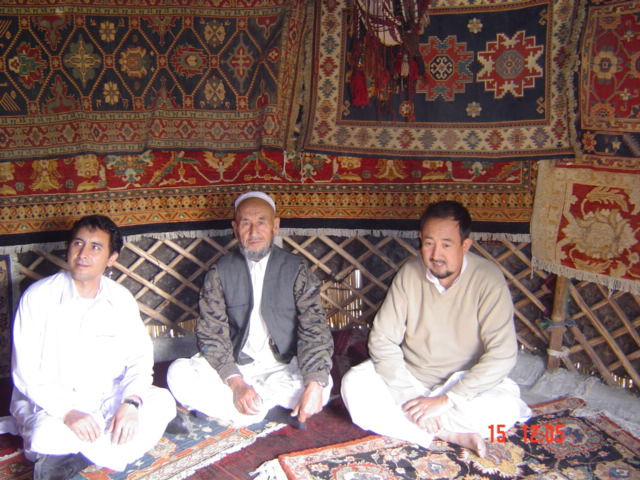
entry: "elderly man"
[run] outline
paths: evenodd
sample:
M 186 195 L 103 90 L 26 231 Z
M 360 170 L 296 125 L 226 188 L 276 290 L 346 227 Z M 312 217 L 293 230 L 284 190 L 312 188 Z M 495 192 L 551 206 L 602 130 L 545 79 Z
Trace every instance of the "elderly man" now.
M 398 272 L 374 321 L 368 342 L 371 359 L 352 368 L 342 380 L 342 396 L 354 422 L 364 429 L 413 442 L 427 448 L 434 437 L 472 449 L 480 456 L 484 456 L 491 428 L 505 431 L 517 421 L 527 421 L 531 410 L 520 400 L 518 387 L 507 375 L 516 363 L 517 344 L 513 318 L 513 304 L 505 279 L 494 264 L 470 252 L 471 217 L 465 207 L 454 201 L 443 201 L 429 206 L 420 219 L 420 255 L 408 260 Z
M 176 399 L 187 408 L 203 413 L 224 423 L 239 426 L 253 424 L 276 412 L 282 415 L 282 409 L 293 409 L 289 414 L 303 424 L 309 417 L 321 410 L 328 400 L 332 384 L 330 374 L 333 347 L 332 338 L 320 300 L 320 283 L 301 257 L 287 252 L 273 244 L 279 225 L 275 204 L 271 197 L 262 192 L 247 192 L 235 200 L 235 218 L 231 225 L 240 246 L 220 258 L 207 274 L 200 294 L 200 317 L 196 330 L 199 352 L 194 357 L 173 361 L 167 373 L 168 384 Z
M 126 288 L 103 276 L 105 269 L 113 265 L 123 245 L 122 236 L 117 226 L 106 216 L 96 215 L 82 218 L 73 225 L 67 253 L 68 269 L 38 281 L 29 287 L 21 298 L 14 324 L 13 374 L 14 388 L 10 409 L 22 437 L 27 458 L 35 461 L 34 480 L 62 480 L 70 478 L 90 464 L 120 470 L 152 448 L 160 440 L 167 425 L 176 415 L 175 401 L 168 390 L 152 386 L 153 351 L 151 341 L 140 317 L 137 302 Z

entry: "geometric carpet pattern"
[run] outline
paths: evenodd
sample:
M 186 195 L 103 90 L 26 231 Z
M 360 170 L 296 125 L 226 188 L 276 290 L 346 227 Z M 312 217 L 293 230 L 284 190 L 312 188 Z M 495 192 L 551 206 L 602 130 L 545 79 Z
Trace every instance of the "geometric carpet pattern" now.
M 500 480 L 522 478 L 541 480 L 578 479 L 622 479 L 640 478 L 640 441 L 603 416 L 585 418 L 574 415 L 573 411 L 584 404 L 580 399 L 571 398 L 542 405 L 534 409 L 534 416 L 525 424 L 515 426 L 507 432 L 496 433 L 489 439 L 486 457 L 480 458 L 466 448 L 436 440 L 428 450 L 406 442 L 376 435 L 342 444 L 282 455 L 276 461 L 263 465 L 260 480 L 267 478 L 285 478 L 291 480 L 325 480 L 345 478 L 362 478 L 379 480 L 410 479 Z
M 187 2 L 172 0 L 157 2 L 149 0 L 82 2 L 53 2 L 38 0 L 27 2 L 8 0 L 0 8 L 0 49 L 3 57 L 0 70 L 0 160 L 24 160 L 86 154 L 139 153 L 151 148 L 180 150 L 255 151 L 263 147 L 282 148 L 296 115 L 301 53 L 304 42 L 305 2 L 269 0 Z
M 352 31 L 349 27 L 349 11 L 344 0 L 317 2 L 314 62 L 318 71 L 313 73 L 308 119 L 304 147 L 307 151 L 420 159 L 499 160 L 553 158 L 573 153 L 569 140 L 568 99 L 571 94 L 571 72 L 576 59 L 576 36 L 573 29 L 578 2 L 571 0 L 517 0 L 505 2 L 464 0 L 455 2 L 433 1 L 428 10 L 429 23 L 420 33 L 412 60 L 418 64 L 414 92 L 407 93 L 408 88 L 389 93 L 389 99 L 371 98 L 365 106 L 355 106 L 351 94 L 351 78 L 364 60 L 352 58 Z M 400 75 L 392 48 L 375 59 L 380 66 L 376 79 Z

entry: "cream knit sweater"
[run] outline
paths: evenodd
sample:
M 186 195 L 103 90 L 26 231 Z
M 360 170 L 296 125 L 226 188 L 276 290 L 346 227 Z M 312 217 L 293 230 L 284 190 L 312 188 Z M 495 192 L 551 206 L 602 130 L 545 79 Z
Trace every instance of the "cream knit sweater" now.
M 452 373 L 462 370 L 468 371 L 450 391 L 454 394 L 469 399 L 494 387 L 504 379 L 515 365 L 517 352 L 517 343 L 513 319 L 513 303 L 505 280 L 499 269 L 491 262 L 470 252 L 466 254 L 467 265 L 457 282 L 441 295 L 426 277 L 426 268 L 420 255 L 410 259 L 398 272 L 374 321 L 369 340 L 369 351 L 377 372 L 385 379 L 396 399 L 406 399 L 415 397 L 415 382 L 410 379 L 409 372 L 427 388 L 443 384 Z

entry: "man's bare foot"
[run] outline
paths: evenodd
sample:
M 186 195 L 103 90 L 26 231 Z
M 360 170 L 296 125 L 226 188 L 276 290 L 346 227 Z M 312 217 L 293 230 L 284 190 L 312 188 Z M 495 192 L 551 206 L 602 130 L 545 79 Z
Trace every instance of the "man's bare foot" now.
M 481 458 L 485 457 L 487 449 L 484 439 L 478 433 L 456 433 L 441 431 L 436 436 L 440 439 L 448 442 L 453 443 L 472 450 Z

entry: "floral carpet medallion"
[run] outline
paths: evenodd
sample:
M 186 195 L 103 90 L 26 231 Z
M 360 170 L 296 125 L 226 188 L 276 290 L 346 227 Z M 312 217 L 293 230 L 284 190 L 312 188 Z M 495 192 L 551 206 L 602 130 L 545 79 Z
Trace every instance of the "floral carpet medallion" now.
M 532 236 L 532 251 L 534 266 L 572 278 L 600 283 L 612 288 L 640 294 L 640 159 L 613 159 L 591 157 L 575 160 L 564 160 L 540 162 L 538 179 L 531 230 Z
M 572 412 L 585 404 L 580 399 L 567 398 L 537 406 L 534 410 L 534 417 L 525 424 L 516 426 L 489 442 L 486 458 L 480 458 L 466 449 L 437 440 L 429 450 L 395 439 L 375 435 L 343 444 L 279 456 L 280 472 L 289 480 L 365 480 L 417 479 L 494 480 L 522 478 L 534 480 L 640 479 L 640 441 L 601 415 L 587 418 L 575 416 Z

